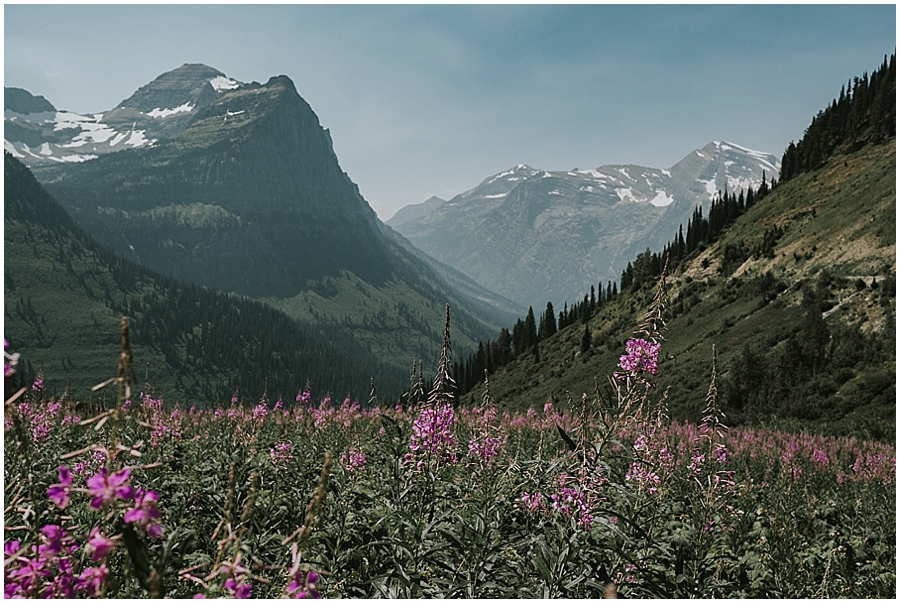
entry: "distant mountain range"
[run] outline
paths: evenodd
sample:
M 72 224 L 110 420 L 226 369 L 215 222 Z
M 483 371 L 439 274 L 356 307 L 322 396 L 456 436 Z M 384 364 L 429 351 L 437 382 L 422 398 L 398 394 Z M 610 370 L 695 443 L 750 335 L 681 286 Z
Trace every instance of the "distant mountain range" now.
M 337 161 L 328 132 L 286 76 L 275 76 L 265 83 L 242 84 L 205 65 L 185 65 L 154 80 L 110 111 L 83 116 L 46 110 L 50 102 L 9 88 L 4 148 L 31 168 L 37 178 L 91 235 L 126 258 L 182 281 L 261 300 L 297 319 L 350 330 L 364 349 L 408 370 L 413 360 L 438 358 L 445 305 L 450 303 L 455 344 L 460 351 L 474 348 L 520 314 L 523 309 L 415 250 L 384 226 Z
M 520 165 L 485 179 L 481 184 L 447 201 L 434 197 L 423 203 L 402 208 L 386 223 L 425 252 L 468 275 L 477 282 L 523 305 L 540 307 L 548 301 L 561 304 L 585 292 L 592 285 L 617 280 L 628 262 L 646 248 L 660 249 L 676 235 L 680 224 L 687 224 L 697 206 L 702 205 L 707 212 L 713 199 L 721 192 L 757 188 L 765 175 L 768 180 L 777 175 L 781 163 L 774 155 L 745 148 L 733 143 L 713 142 L 687 156 L 667 170 L 630 165 L 611 165 L 588 170 L 548 171 Z

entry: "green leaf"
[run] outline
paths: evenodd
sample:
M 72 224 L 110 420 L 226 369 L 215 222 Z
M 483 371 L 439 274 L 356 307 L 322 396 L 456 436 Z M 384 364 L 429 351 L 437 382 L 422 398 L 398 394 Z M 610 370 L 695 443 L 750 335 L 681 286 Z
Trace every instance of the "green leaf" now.
M 576 444 L 561 426 L 558 423 L 556 426 L 559 433 L 571 451 L 576 451 Z

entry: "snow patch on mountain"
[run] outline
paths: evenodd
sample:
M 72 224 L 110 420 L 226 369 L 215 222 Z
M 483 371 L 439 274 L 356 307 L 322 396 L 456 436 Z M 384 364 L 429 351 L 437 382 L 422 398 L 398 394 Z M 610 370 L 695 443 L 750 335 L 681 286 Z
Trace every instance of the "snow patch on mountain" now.
M 164 118 L 177 113 L 185 112 L 189 112 L 194 109 L 194 105 L 190 103 L 185 103 L 177 107 L 164 109 L 162 109 L 157 107 L 146 114 L 149 116 L 155 118 Z
M 80 155 L 74 154 L 58 157 L 50 157 L 55 161 L 62 162 L 75 163 L 79 163 L 95 159 L 99 156 L 98 155 L 90 154 Z
M 156 140 L 150 140 L 146 138 L 144 130 L 133 130 L 129 139 L 125 141 L 125 144 L 134 147 L 138 147 L 153 143 Z
M 17 158 L 24 158 L 24 155 L 17 150 L 14 144 L 9 141 L 4 139 L 4 150 L 12 155 Z
M 91 116 L 78 114 L 69 112 L 57 112 L 54 117 L 53 121 L 55 122 L 54 131 L 60 131 L 66 129 L 80 128 L 83 129 L 82 124 L 90 122 L 98 122 L 99 120 Z
M 628 188 L 616 188 L 615 191 L 618 196 L 621 202 L 627 201 L 636 202 L 640 202 L 634 195 L 631 188 L 627 187 Z
M 224 76 L 218 76 L 209 80 L 210 85 L 218 92 L 221 92 L 238 88 L 241 84 L 237 81 Z
M 650 203 L 658 207 L 664 207 L 669 205 L 674 202 L 674 197 L 671 195 L 666 193 L 666 191 L 660 189 L 656 191 L 656 196 L 650 200 Z

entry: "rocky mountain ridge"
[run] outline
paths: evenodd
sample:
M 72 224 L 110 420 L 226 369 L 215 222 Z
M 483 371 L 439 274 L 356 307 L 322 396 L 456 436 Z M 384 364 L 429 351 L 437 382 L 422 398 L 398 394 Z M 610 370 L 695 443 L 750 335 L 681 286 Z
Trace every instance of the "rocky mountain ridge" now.
M 707 209 L 720 192 L 758 186 L 764 176 L 768 179 L 776 175 L 780 164 L 776 156 L 724 142 L 713 142 L 691 153 L 667 170 L 629 165 L 611 165 L 589 170 L 543 171 L 522 164 L 484 180 L 481 184 L 443 203 L 430 202 L 403 208 L 387 223 L 425 252 L 467 274 L 477 282 L 523 305 L 538 305 L 549 301 L 561 303 L 597 283 L 617 280 L 626 263 L 643 249 L 662 247 L 691 216 L 698 204 Z
M 176 134 L 186 128 L 198 110 L 211 103 L 224 93 L 242 85 L 219 71 L 201 64 L 187 64 L 160 76 L 111 109 L 102 112 L 87 114 L 58 110 L 47 100 L 17 88 L 5 88 L 4 149 L 33 168 L 60 163 L 78 163 L 95 159 L 101 155 L 155 144 L 159 138 Z

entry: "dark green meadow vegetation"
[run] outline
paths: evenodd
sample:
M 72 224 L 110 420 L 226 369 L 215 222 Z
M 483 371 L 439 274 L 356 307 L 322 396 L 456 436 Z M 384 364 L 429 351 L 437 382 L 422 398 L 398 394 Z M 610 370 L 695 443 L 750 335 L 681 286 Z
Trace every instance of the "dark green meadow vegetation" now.
M 432 386 L 416 383 L 399 402 L 337 400 L 305 390 L 289 403 L 235 399 L 215 410 L 169 404 L 132 386 L 128 325 L 124 323 L 116 408 L 99 412 L 45 395 L 40 381 L 21 389 L 6 402 L 4 441 L 6 595 L 36 597 L 356 597 L 599 598 L 604 596 L 671 597 L 894 597 L 896 592 L 895 447 L 851 437 L 826 437 L 753 429 L 728 429 L 719 406 L 716 362 L 704 373 L 708 384 L 697 422 L 669 421 L 665 397 L 656 382 L 662 334 L 661 295 L 657 295 L 609 383 L 568 411 L 548 401 L 541 410 L 499 411 L 486 382 L 480 404 L 458 408 L 451 394 L 449 316 L 442 353 Z M 17 360 L 9 350 L 7 374 Z

